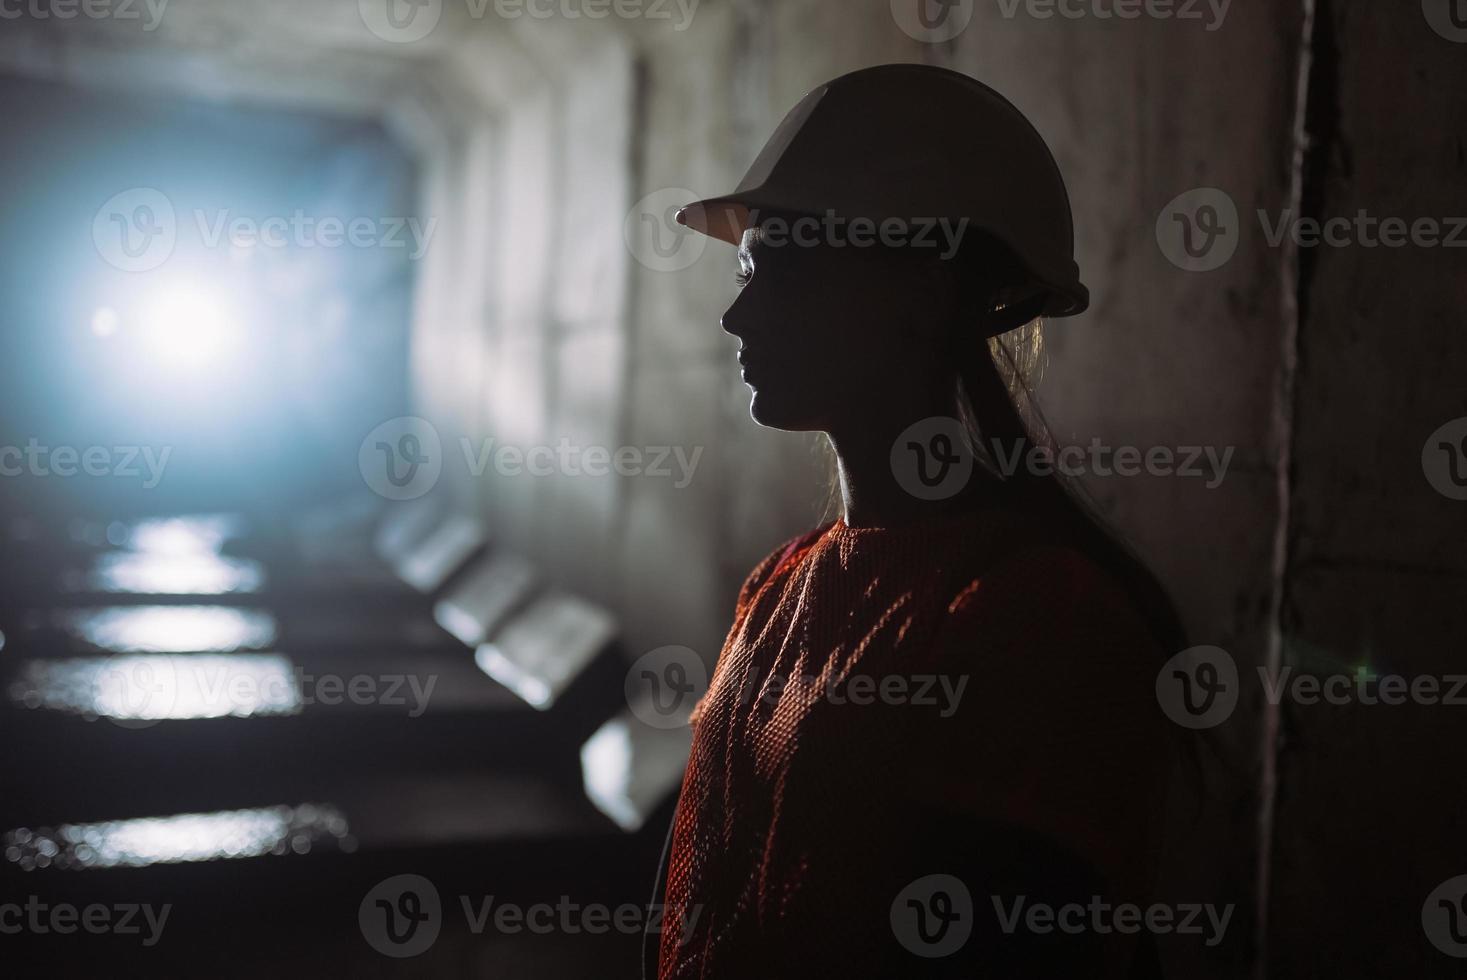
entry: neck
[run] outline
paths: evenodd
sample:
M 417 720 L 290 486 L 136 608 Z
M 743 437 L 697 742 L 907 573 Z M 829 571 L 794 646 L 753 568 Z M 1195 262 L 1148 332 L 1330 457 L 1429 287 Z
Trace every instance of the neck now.
M 900 477 L 893 467 L 893 448 L 898 438 L 913 424 L 931 418 L 959 418 L 956 391 L 943 392 L 941 385 L 924 388 L 929 393 L 906 401 L 898 412 L 888 403 L 871 416 L 827 432 L 836 456 L 845 524 L 852 527 L 881 527 L 946 516 L 969 510 L 994 494 L 993 482 L 974 464 L 966 484 L 942 499 L 930 500 L 913 494 L 903 484 L 911 479 L 905 472 Z M 896 455 L 904 462 L 916 465 L 915 457 L 903 458 L 904 448 Z

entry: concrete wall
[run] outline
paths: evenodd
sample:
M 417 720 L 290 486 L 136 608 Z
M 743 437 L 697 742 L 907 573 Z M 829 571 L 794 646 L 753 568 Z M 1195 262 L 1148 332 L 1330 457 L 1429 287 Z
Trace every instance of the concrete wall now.
M 1461 375 L 1467 352 L 1460 314 L 1467 302 L 1467 267 L 1460 249 L 1415 245 L 1392 248 L 1360 244 L 1307 249 L 1300 286 L 1304 309 L 1297 342 L 1298 380 L 1294 408 L 1285 662 L 1298 672 L 1324 676 L 1366 667 L 1376 674 L 1412 678 L 1461 674 L 1463 602 L 1467 586 L 1467 503 L 1444 495 L 1431 480 L 1450 487 L 1443 455 L 1432 433 L 1467 414 Z M 1467 707 L 1437 704 L 1316 705 L 1284 702 L 1271 911 L 1270 976 L 1460 977 L 1463 963 L 1434 948 L 1423 929 L 1422 909 L 1434 888 L 1467 871 L 1463 849 Z M 1320 6 L 1305 213 L 1318 218 L 1435 219 L 1467 215 L 1467 158 L 1462 127 L 1467 117 L 1467 30 L 1454 42 L 1434 33 L 1418 7 L 1332 1 Z M 1447 3 L 1430 5 L 1446 23 Z M 1452 441 L 1460 443 L 1467 422 L 1459 422 Z M 1431 908 L 1439 930 L 1446 913 Z
M 1093 293 L 1093 308 L 1082 317 L 1048 325 L 1050 362 L 1038 394 L 1052 428 L 1062 443 L 1171 447 L 1200 446 L 1235 451 L 1225 480 L 1152 476 L 1088 478 L 1085 489 L 1161 575 L 1181 607 L 1192 643 L 1224 647 L 1247 678 L 1267 659 L 1274 633 L 1275 550 L 1280 518 L 1278 411 L 1287 331 L 1287 257 L 1245 231 L 1230 262 L 1210 272 L 1187 271 L 1171 263 L 1157 241 L 1156 222 L 1171 200 L 1195 188 L 1218 187 L 1244 212 L 1282 209 L 1288 202 L 1300 11 L 1290 4 L 1237 4 L 1216 30 L 1191 20 L 1004 17 L 997 7 L 982 13 L 936 60 L 987 81 L 1011 97 L 1047 137 L 1066 176 L 1075 210 L 1080 268 Z M 1213 949 L 1176 936 L 1161 943 L 1168 968 L 1178 977 L 1246 976 L 1258 937 L 1254 926 L 1261 805 L 1259 740 L 1264 713 L 1257 685 L 1244 685 L 1244 700 L 1225 723 L 1205 733 L 1201 756 L 1208 795 L 1199 815 L 1174 807 L 1174 838 L 1160 894 L 1167 901 L 1231 903 L 1237 908 L 1224 941 Z

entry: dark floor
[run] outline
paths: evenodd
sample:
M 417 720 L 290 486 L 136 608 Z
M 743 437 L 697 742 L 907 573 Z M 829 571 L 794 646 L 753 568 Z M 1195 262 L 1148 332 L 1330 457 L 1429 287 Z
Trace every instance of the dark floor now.
M 377 512 L 328 530 L 255 516 L 186 521 L 112 521 L 94 516 L 11 520 L 6 527 L 0 668 L 0 785 L 0 929 L 28 916 L 28 928 L 0 933 L 6 976 L 197 976 L 632 977 L 638 969 L 640 932 L 669 808 L 664 798 L 635 833 L 624 829 L 594 806 L 584 790 L 580 746 L 624 705 L 615 644 L 598 651 L 550 706 L 533 707 L 476 667 L 474 649 L 439 626 L 433 609 L 491 550 L 479 540 L 454 550 L 417 590 L 394 573 L 388 515 Z M 425 916 L 401 944 L 383 939 L 389 911 Z M 402 896 L 401 875 L 413 875 L 414 905 Z

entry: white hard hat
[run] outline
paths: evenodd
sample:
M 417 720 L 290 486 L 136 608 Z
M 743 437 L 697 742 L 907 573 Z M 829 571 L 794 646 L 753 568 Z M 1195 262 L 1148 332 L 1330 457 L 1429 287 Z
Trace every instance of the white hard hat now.
M 1042 137 L 1016 107 L 992 89 L 961 73 L 931 66 L 898 64 L 863 69 L 840 77 L 808 93 L 784 119 L 733 193 L 693 203 L 677 213 L 680 224 L 736 245 L 759 211 L 913 222 L 964 219 L 1009 247 L 1045 294 L 1040 312 L 1055 317 L 1074 315 L 1086 309 L 1090 300 L 1075 263 L 1071 207 L 1060 171 Z

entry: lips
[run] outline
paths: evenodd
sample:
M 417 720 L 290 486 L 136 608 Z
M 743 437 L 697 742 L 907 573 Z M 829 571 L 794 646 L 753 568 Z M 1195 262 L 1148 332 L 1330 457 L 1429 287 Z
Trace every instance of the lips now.
M 768 379 L 779 376 L 782 372 L 787 372 L 790 362 L 786 359 L 768 357 L 766 352 L 752 352 L 747 347 L 738 351 L 738 360 L 742 368 L 741 375 L 746 382 L 752 383 L 757 379 Z

